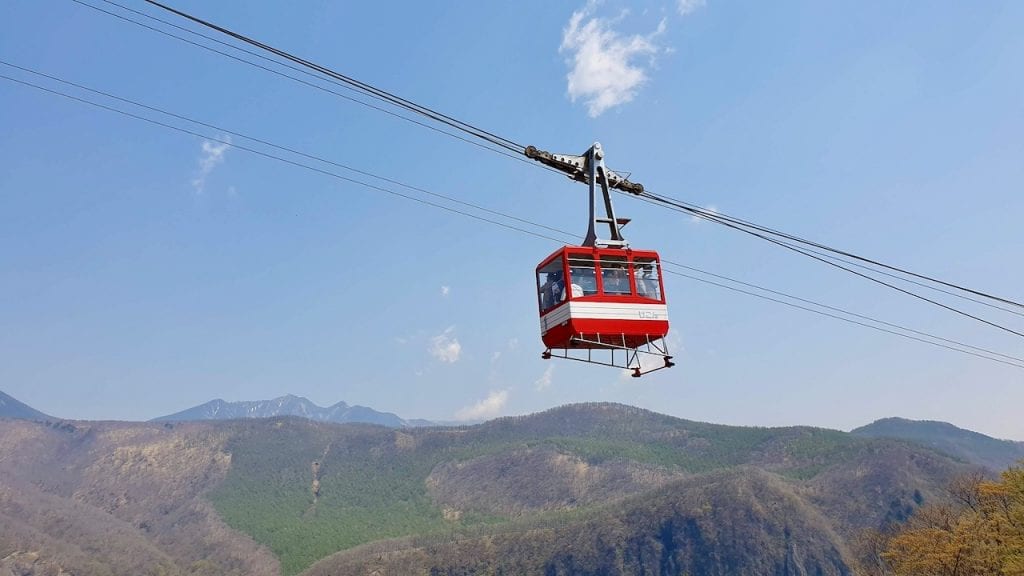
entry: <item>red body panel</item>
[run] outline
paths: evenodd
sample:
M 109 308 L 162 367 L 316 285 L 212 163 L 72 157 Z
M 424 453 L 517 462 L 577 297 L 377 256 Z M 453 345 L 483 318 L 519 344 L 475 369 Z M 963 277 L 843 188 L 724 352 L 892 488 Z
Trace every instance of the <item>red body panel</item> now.
M 573 342 L 574 338 L 593 342 L 599 342 L 619 347 L 635 348 L 648 342 L 662 338 L 668 333 L 669 322 L 659 320 L 625 320 L 571 319 L 565 323 L 551 328 L 541 336 L 544 343 L 548 348 L 602 348 L 601 344 L 593 344 L 586 342 Z

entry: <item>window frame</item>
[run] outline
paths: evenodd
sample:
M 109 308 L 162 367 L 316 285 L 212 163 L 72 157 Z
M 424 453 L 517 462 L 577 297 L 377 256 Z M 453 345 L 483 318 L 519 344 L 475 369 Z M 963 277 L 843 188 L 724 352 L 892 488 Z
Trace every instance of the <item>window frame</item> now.
M 598 263 L 599 291 L 600 295 L 612 298 L 632 298 L 637 296 L 636 288 L 633 281 L 632 266 L 632 259 L 630 254 L 623 252 L 622 254 L 600 253 L 597 259 Z M 617 267 L 608 266 L 607 270 L 610 271 L 617 268 L 624 271 L 629 284 L 628 291 L 624 293 L 620 292 L 609 292 L 605 290 L 604 282 L 606 269 L 604 265 L 606 262 L 610 264 L 615 263 L 622 264 L 621 268 Z
M 544 308 L 541 293 L 542 285 L 540 281 L 540 274 L 545 273 L 543 269 L 558 261 L 559 262 L 563 281 L 563 292 L 566 288 L 565 280 L 569 277 L 567 263 L 567 253 L 564 249 L 550 256 L 537 266 L 535 273 L 536 283 L 536 290 L 538 309 L 542 316 L 547 314 L 556 308 L 566 303 L 571 297 L 571 288 L 569 293 L 566 293 L 566 298 L 559 300 L 547 308 Z
M 666 300 L 664 286 L 663 271 L 661 265 L 660 258 L 656 253 L 648 252 L 638 254 L 634 254 L 630 260 L 631 269 L 633 270 L 631 277 L 634 285 L 636 297 L 640 300 L 648 302 L 656 302 L 665 304 Z M 636 284 L 638 280 L 635 270 L 638 269 L 636 265 L 638 260 L 643 264 L 651 264 L 657 275 L 658 298 L 653 298 L 639 294 L 639 285 Z
M 568 273 L 566 277 L 568 280 L 567 287 L 568 291 L 566 300 L 573 299 L 593 298 L 601 295 L 600 271 L 599 271 L 597 254 L 589 251 L 585 252 L 581 251 L 566 251 L 566 269 Z M 573 267 L 583 270 L 590 270 L 593 274 L 593 293 L 587 294 L 584 285 L 576 280 L 585 278 L 573 274 Z M 580 296 L 575 296 L 572 292 L 571 285 L 578 285 L 584 293 Z M 585 265 L 578 265 L 574 266 L 574 260 L 589 262 L 589 266 Z

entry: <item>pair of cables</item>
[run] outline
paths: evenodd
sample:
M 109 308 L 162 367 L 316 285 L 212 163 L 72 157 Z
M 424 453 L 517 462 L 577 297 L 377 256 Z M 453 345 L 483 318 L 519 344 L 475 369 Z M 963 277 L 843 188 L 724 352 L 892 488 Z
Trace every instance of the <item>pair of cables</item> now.
M 396 180 L 290 147 L 115 95 L 38 71 L 0 60 L 3 66 L 92 95 L 87 98 L 0 73 L 0 79 L 115 113 L 162 128 L 223 144 L 242 151 L 328 176 L 378 192 L 384 193 L 513 231 L 560 244 L 572 243 L 574 235 L 569 232 Z M 900 325 L 704 270 L 669 260 L 663 260 L 664 272 L 823 316 L 1014 367 L 1024 369 L 1024 359 Z M 247 143 L 241 144 L 224 136 L 212 136 L 204 130 L 240 138 Z M 124 105 L 130 106 L 134 111 L 124 109 Z M 349 174 L 338 173 L 338 168 Z M 97 101 L 96 96 L 108 102 Z M 693 272 L 706 277 L 693 276 Z
M 515 141 L 356 79 L 248 36 L 154 0 L 143 1 L 196 27 L 214 32 L 230 40 L 226 41 L 110 0 L 98 0 L 123 12 L 118 14 L 82 0 L 71 0 L 79 4 L 142 27 L 333 94 L 354 102 L 503 155 L 549 170 L 547 166 L 530 162 L 523 157 L 524 147 Z M 689 202 L 644 190 L 639 196 L 649 203 L 688 214 L 743 233 L 940 308 L 1023 338 L 1023 332 L 921 294 L 906 285 L 912 285 L 970 301 L 1019 316 L 1024 316 L 1024 303 L 912 271 L 725 214 L 708 210 Z M 234 51 L 230 53 L 135 19 L 136 16 Z M 339 93 L 309 79 L 327 82 L 373 102 Z M 303 74 L 306 78 L 296 77 L 266 64 Z M 903 282 L 902 287 L 881 277 Z M 408 113 L 420 116 L 422 120 L 410 117 Z M 258 58 L 262 63 L 248 59 Z

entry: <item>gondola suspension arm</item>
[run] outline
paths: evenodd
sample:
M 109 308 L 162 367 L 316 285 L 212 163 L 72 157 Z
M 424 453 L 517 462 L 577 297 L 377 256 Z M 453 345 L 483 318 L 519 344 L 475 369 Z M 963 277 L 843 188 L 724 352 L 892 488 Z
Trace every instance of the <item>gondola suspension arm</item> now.
M 626 218 L 616 218 L 610 192 L 611 188 L 637 195 L 643 193 L 643 185 L 635 183 L 607 168 L 604 163 L 604 153 L 600 143 L 596 142 L 582 155 L 555 154 L 540 150 L 533 146 L 528 146 L 524 152 L 527 157 L 563 172 L 571 179 L 589 185 L 589 216 L 588 230 L 582 246 L 602 246 L 628 248 L 628 243 L 620 231 L 630 220 Z M 598 217 L 596 210 L 597 186 L 600 186 L 605 209 L 605 217 Z M 609 239 L 598 238 L 597 231 L 599 224 L 606 224 L 609 229 Z

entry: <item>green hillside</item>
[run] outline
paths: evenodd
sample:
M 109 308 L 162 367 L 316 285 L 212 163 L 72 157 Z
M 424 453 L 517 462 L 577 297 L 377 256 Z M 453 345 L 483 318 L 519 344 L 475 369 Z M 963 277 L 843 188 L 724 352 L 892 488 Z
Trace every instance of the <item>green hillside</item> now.
M 231 453 L 231 467 L 224 481 L 209 496 L 227 524 L 253 537 L 281 559 L 284 574 L 296 574 L 329 554 L 385 538 L 439 535 L 470 537 L 495 526 L 537 516 L 579 511 L 657 489 L 690 476 L 749 465 L 776 475 L 818 502 L 812 506 L 828 509 L 833 504 L 819 495 L 832 485 L 814 481 L 825 472 L 879 453 L 906 450 L 904 445 L 891 446 L 836 431 L 799 427 L 773 429 L 723 426 L 687 421 L 615 404 L 572 405 L 530 416 L 501 419 L 473 427 L 396 430 L 360 425 L 324 425 L 296 419 L 230 423 L 234 430 L 225 448 Z M 944 482 L 957 465 L 944 460 L 931 477 L 913 479 L 928 493 L 933 482 Z M 886 520 L 890 501 L 858 521 L 871 525 Z M 312 462 L 319 462 L 320 495 L 314 504 Z M 902 507 L 912 500 L 902 485 L 893 497 Z M 858 498 L 856 491 L 843 497 Z
M 558 521 L 523 522 L 514 530 L 502 530 L 484 536 L 366 547 L 328 557 L 311 568 L 308 576 L 354 576 L 374 572 L 394 574 L 528 574 L 569 575 L 627 574 L 668 575 L 689 574 L 738 576 L 816 574 L 823 576 L 844 576 L 851 573 L 844 543 L 817 510 L 807 504 L 788 483 L 771 474 L 747 466 L 672 482 L 655 490 Z
M 364 424 L 334 424 L 287 418 L 181 423 L 52 422 L 0 419 L 0 571 L 29 575 L 67 573 L 88 576 L 159 573 L 169 576 L 355 574 L 378 568 L 382 574 L 706 574 L 845 575 L 859 555 L 850 549 L 862 530 L 907 521 L 921 506 L 943 502 L 950 479 L 978 469 L 943 453 L 902 440 L 866 437 L 808 427 L 768 428 L 730 427 L 683 420 L 617 404 L 584 404 L 472 426 L 396 429 Z
M 933 421 L 918 421 L 899 418 L 885 418 L 851 431 L 856 436 L 876 438 L 895 438 L 911 441 L 943 452 L 968 462 L 986 467 L 994 471 L 1001 471 L 1023 459 L 1024 459 L 1024 443 L 996 439 L 986 435 L 960 428 L 948 423 Z

